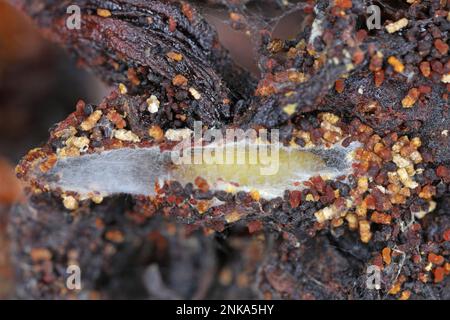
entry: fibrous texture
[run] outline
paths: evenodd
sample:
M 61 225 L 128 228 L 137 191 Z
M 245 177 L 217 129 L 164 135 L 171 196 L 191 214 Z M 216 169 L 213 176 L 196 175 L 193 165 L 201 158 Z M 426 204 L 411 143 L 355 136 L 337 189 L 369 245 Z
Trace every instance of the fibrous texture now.
M 257 3 L 283 15 L 299 10 L 305 17 L 306 25 L 294 39 L 285 40 L 273 38 L 273 17 L 254 17 L 251 1 L 203 1 L 196 4 L 228 9 L 231 25 L 252 37 L 261 74 L 259 82 L 232 62 L 213 29 L 189 1 L 96 0 L 75 1 L 82 13 L 80 30 L 65 28 L 67 1 L 11 1 L 28 13 L 49 36 L 75 53 L 79 60 L 117 88 L 97 106 L 80 101 L 75 111 L 52 129 L 48 143 L 28 153 L 17 168 L 18 176 L 29 184 L 30 202 L 14 214 L 14 236 L 18 243 L 16 257 L 22 280 L 18 295 L 40 297 L 142 297 L 191 298 L 206 297 L 318 299 L 435 299 L 449 298 L 450 176 L 449 119 L 448 96 L 450 67 L 448 57 L 449 8 L 446 1 L 377 2 L 382 22 L 378 29 L 366 30 L 369 1 L 342 0 L 293 2 L 263 1 Z M 186 166 L 182 175 L 168 176 L 173 168 L 160 159 L 164 152 L 172 152 L 182 137 L 196 145 L 191 133 L 196 121 L 202 121 L 202 130 L 254 129 L 279 130 L 279 143 L 287 150 L 302 150 L 297 159 L 283 158 L 292 174 L 284 172 L 279 194 L 270 198 L 257 180 L 240 179 L 244 172 L 227 168 Z M 90 272 L 81 291 L 65 291 L 63 268 L 72 261 Z M 183 263 L 193 268 L 185 279 L 178 278 L 177 254 L 183 255 Z M 366 282 L 369 266 L 379 271 L 381 283 L 371 288 Z M 248 189 L 232 181 L 223 189 L 213 184 L 219 177 L 242 182 Z

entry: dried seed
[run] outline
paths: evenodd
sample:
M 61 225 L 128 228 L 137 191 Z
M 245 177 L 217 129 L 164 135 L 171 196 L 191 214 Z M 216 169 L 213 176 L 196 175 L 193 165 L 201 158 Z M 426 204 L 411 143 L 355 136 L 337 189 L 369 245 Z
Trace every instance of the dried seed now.
M 361 220 L 363 221 L 359 221 L 359 227 L 360 237 L 362 242 L 367 243 L 369 242 L 372 236 L 372 234 L 370 228 L 370 222 L 366 220 Z
M 388 62 L 394 69 L 397 73 L 401 73 L 403 72 L 405 67 L 404 66 L 402 62 L 394 56 L 392 56 L 388 58 Z
M 96 110 L 85 120 L 82 122 L 80 126 L 83 131 L 89 131 L 93 129 L 93 128 L 97 123 L 101 117 L 102 115 L 102 111 L 100 110 Z
M 146 101 L 148 108 L 147 108 L 150 113 L 157 113 L 159 109 L 160 105 L 160 101 L 158 99 L 155 95 L 151 95 Z
M 172 84 L 175 86 L 186 86 L 188 82 L 187 78 L 180 74 L 177 74 L 172 80 Z
M 78 207 L 78 202 L 73 196 L 69 196 L 63 195 L 63 204 L 66 209 L 71 210 L 76 210 Z
M 295 113 L 297 106 L 297 104 L 295 103 L 293 104 L 289 104 L 283 107 L 283 111 L 288 115 L 291 115 Z
M 434 253 L 429 253 L 428 257 L 428 261 L 436 265 L 442 265 L 445 261 L 444 257 L 440 255 L 438 255 Z
M 386 27 L 385 27 L 389 34 L 390 33 L 394 33 L 402 29 L 408 25 L 408 19 L 404 18 L 401 19 L 393 23 L 388 24 Z
M 233 223 L 240 220 L 241 218 L 241 213 L 240 215 L 237 211 L 233 211 L 230 213 L 225 215 L 225 219 L 227 223 Z
M 417 88 L 413 88 L 409 90 L 407 96 L 402 100 L 402 104 L 403 108 L 411 108 L 416 102 L 420 94 L 419 90 Z
M 110 17 L 112 15 L 110 11 L 106 9 L 104 9 L 98 8 L 97 11 L 96 10 L 98 16 L 104 17 L 107 18 L 105 17 Z
M 123 95 L 127 94 L 128 90 L 126 86 L 122 83 L 120 83 L 118 87 L 119 88 L 119 92 Z
M 173 60 L 178 62 L 183 60 L 183 55 L 179 53 L 171 51 L 167 53 L 167 57 Z
M 200 100 L 201 98 L 201 94 L 194 88 L 193 87 L 189 88 L 189 90 L 190 94 L 195 98 L 193 99 Z
M 150 127 L 148 131 L 149 136 L 153 138 L 156 141 L 161 141 L 164 137 L 164 133 L 160 126 L 155 125 L 151 127 Z
M 391 263 L 391 251 L 392 251 L 389 247 L 385 247 L 382 251 L 382 255 L 384 263 L 388 265 Z
M 119 129 L 114 131 L 114 137 L 119 140 L 123 141 L 136 142 L 140 142 L 140 138 L 135 134 L 131 131 L 124 129 Z
M 381 213 L 374 211 L 371 216 L 371 221 L 372 221 L 379 224 L 390 224 L 392 219 L 391 215 L 383 213 Z
M 165 136 L 168 140 L 175 141 L 179 141 L 187 139 L 191 137 L 192 132 L 193 131 L 187 128 L 186 128 L 184 129 L 170 129 L 166 131 Z
M 430 64 L 428 61 L 423 61 L 425 62 L 421 62 L 419 67 L 424 77 L 429 77 L 431 73 L 431 69 Z
M 441 79 L 442 82 L 445 83 L 450 83 L 450 73 L 446 73 L 448 74 L 444 74 Z

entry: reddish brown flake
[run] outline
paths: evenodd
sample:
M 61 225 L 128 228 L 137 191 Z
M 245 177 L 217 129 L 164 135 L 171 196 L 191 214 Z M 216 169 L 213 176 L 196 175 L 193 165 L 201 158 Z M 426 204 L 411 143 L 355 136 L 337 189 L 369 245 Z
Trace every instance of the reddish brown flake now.
M 113 110 L 108 113 L 107 117 L 111 122 L 115 124 L 115 125 L 118 129 L 122 129 L 126 127 L 126 122 L 123 118 L 116 110 Z
M 187 3 L 183 2 L 182 5 L 181 10 L 182 8 L 182 12 L 187 18 L 190 22 L 193 22 L 194 14 L 194 12 L 191 6 Z
M 176 30 L 177 24 L 176 20 L 172 17 L 169 17 L 169 30 L 170 32 L 174 32 Z
M 450 241 L 450 229 L 448 229 L 444 231 L 443 235 L 443 239 L 446 241 Z
M 360 31 L 359 29 L 357 33 L 356 34 L 356 38 L 359 43 L 363 42 L 366 38 L 368 34 L 366 30 L 362 29 Z
M 259 220 L 254 220 L 250 222 L 249 222 L 247 226 L 250 234 L 257 232 L 261 230 L 263 225 L 261 221 Z
M 167 202 L 172 204 L 176 202 L 176 196 L 174 195 L 169 195 L 166 200 Z
M 155 126 L 150 127 L 148 131 L 149 136 L 153 138 L 156 141 L 161 141 L 164 137 L 164 133 L 162 129 L 157 125 L 153 125 Z
M 122 232 L 118 230 L 110 230 L 106 232 L 105 237 L 107 239 L 115 243 L 120 243 L 124 241 L 124 237 Z
M 380 268 L 381 269 L 383 269 L 384 265 L 383 267 L 383 258 L 381 254 L 376 254 L 372 260 L 371 264 L 372 264 Z
M 335 88 L 338 93 L 342 93 L 343 92 L 345 87 L 345 83 L 344 79 L 340 79 L 336 80 L 335 84 Z
M 436 170 L 436 172 L 437 176 L 443 179 L 445 180 L 443 181 L 449 181 L 450 179 L 450 170 L 444 166 L 442 165 L 440 165 Z
M 421 85 L 420 87 L 419 85 L 419 89 L 418 87 L 420 93 L 422 94 L 426 94 L 431 93 L 432 89 L 432 87 L 431 86 Z
M 209 186 L 206 180 L 200 177 L 197 177 L 194 182 L 197 187 L 203 192 L 208 192 L 209 190 Z
M 200 214 L 202 214 L 206 212 L 209 208 L 209 202 L 207 201 L 198 201 L 197 205 L 197 209 Z
M 420 197 L 427 200 L 431 200 L 431 199 L 436 193 L 436 189 L 434 186 L 430 185 L 427 185 L 423 187 L 419 194 L 419 198 Z
M 425 62 L 421 62 L 419 67 L 421 72 L 424 77 L 429 77 L 431 73 L 431 69 L 430 64 L 428 61 L 423 61 Z
M 371 216 L 371 221 L 372 221 L 379 224 L 390 224 L 392 219 L 391 215 L 374 211 Z
M 49 171 L 56 163 L 57 161 L 57 156 L 54 154 L 50 154 L 45 161 L 39 165 L 39 169 L 44 173 Z
M 268 96 L 274 94 L 276 91 L 276 89 L 271 85 L 266 86 L 262 85 L 264 86 L 258 86 L 258 87 L 256 91 L 256 95 L 263 96 Z
M 383 260 L 386 265 L 389 265 L 391 262 L 391 251 L 392 251 L 389 247 L 385 247 L 382 251 L 382 254 Z
M 176 86 L 186 86 L 188 82 L 187 78 L 180 74 L 177 74 L 172 80 L 172 84 Z
M 439 74 L 442 74 L 444 71 L 444 67 L 442 63 L 438 60 L 433 60 L 431 63 L 431 69 Z
M 313 177 L 309 180 L 311 181 L 314 188 L 318 191 L 322 193 L 323 193 L 326 185 L 325 181 L 323 180 L 321 176 L 317 176 Z
M 76 107 L 76 113 L 81 114 L 85 113 L 84 112 L 84 109 L 86 105 L 86 103 L 82 100 L 81 99 L 77 102 Z
M 416 254 L 411 258 L 413 258 L 413 262 L 416 264 L 419 264 L 422 260 L 421 256 L 419 255 L 421 254 Z
M 428 261 L 436 265 L 442 265 L 444 262 L 445 261 L 443 256 L 439 255 L 437 255 L 434 253 L 429 253 L 428 257 Z
M 301 195 L 302 195 L 301 191 L 299 191 L 295 190 L 295 191 L 290 192 L 290 196 L 289 198 L 290 204 L 292 208 L 297 208 L 301 203 Z
M 361 64 L 364 60 L 364 52 L 361 50 L 357 50 L 353 55 L 353 62 L 356 66 L 357 65 Z
M 382 147 L 382 148 L 378 150 L 377 155 L 381 157 L 384 161 L 388 161 L 392 160 L 392 151 L 388 148 L 386 147 Z
M 419 97 L 420 93 L 418 89 L 417 88 L 413 88 L 409 90 L 408 93 L 402 101 L 402 106 L 405 108 L 411 108 L 416 102 Z
M 446 55 L 448 52 L 449 48 L 448 44 L 447 44 L 440 39 L 436 39 L 434 43 L 435 47 L 439 52 L 442 55 Z
M 128 79 L 133 85 L 138 86 L 140 83 L 140 81 L 138 77 L 135 69 L 133 68 L 129 68 L 127 71 L 127 77 Z
M 379 70 L 374 73 L 374 79 L 375 85 L 376 87 L 380 87 L 384 81 L 384 70 Z
M 434 282 L 437 283 L 442 282 L 445 276 L 445 269 L 442 267 L 438 267 L 433 271 L 434 277 Z
M 352 0 L 335 0 L 335 6 L 336 6 L 342 9 L 348 9 L 352 8 Z

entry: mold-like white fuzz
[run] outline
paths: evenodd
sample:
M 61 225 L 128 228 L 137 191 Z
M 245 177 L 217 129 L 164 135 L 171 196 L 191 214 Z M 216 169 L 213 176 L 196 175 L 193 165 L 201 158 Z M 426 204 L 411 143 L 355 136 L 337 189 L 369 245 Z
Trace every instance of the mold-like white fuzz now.
M 320 147 L 304 148 L 283 147 L 277 146 L 264 156 L 260 152 L 253 160 L 250 155 L 250 149 L 227 149 L 229 145 L 202 147 L 200 158 L 192 162 L 178 162 L 180 154 L 173 151 L 161 151 L 158 147 L 136 148 L 122 148 L 74 157 L 59 158 L 51 170 L 39 175 L 51 189 L 59 188 L 64 192 L 77 192 L 83 199 L 90 194 L 109 195 L 113 194 L 154 195 L 155 182 L 161 183 L 168 180 L 175 180 L 185 184 L 194 181 L 199 176 L 207 180 L 212 190 L 243 191 L 257 190 L 264 197 L 269 199 L 283 195 L 285 190 L 301 189 L 303 182 L 314 176 L 321 176 L 327 180 L 351 173 L 354 150 L 359 144 L 353 143 L 348 147 L 342 147 L 339 143 L 329 148 Z M 222 152 L 226 155 L 231 150 L 235 150 L 230 161 L 219 163 L 211 158 Z M 196 154 L 194 148 L 191 148 L 192 154 Z M 258 145 L 251 146 L 257 149 Z

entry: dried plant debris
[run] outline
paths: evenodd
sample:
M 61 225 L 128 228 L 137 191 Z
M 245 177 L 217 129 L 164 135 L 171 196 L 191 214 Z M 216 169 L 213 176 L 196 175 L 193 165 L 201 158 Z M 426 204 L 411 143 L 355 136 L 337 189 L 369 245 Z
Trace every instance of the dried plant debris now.
M 203 1 L 196 4 L 229 9 L 231 25 L 248 33 L 254 40 L 261 73 L 259 82 L 234 64 L 192 2 L 123 0 L 105 1 L 75 1 L 82 9 L 82 26 L 78 32 L 64 28 L 66 1 L 11 1 L 35 19 L 45 33 L 74 52 L 81 62 L 117 88 L 97 106 L 80 101 L 71 115 L 51 129 L 49 142 L 29 152 L 17 167 L 17 175 L 27 183 L 30 200 L 13 215 L 13 238 L 19 243 L 14 255 L 20 272 L 18 295 L 28 297 L 49 297 L 110 298 L 115 297 L 194 298 L 205 297 L 319 299 L 449 299 L 450 188 L 449 109 L 448 103 L 450 66 L 448 56 L 449 7 L 447 1 L 377 2 L 382 11 L 381 28 L 367 31 L 365 23 L 369 2 L 349 0 L 293 2 L 261 1 L 260 5 L 271 4 L 284 14 L 298 9 L 310 23 L 292 40 L 273 39 L 273 18 L 257 18 L 251 13 L 251 1 Z M 290 170 L 263 180 L 250 179 L 250 171 L 259 169 L 258 164 L 245 167 L 175 165 L 167 159 L 183 138 L 194 146 L 198 143 L 192 135 L 197 120 L 203 121 L 199 131 L 237 129 L 279 129 L 279 165 Z M 66 291 L 62 271 L 71 259 L 87 271 L 83 291 Z M 377 267 L 381 281 L 374 289 L 366 285 L 368 267 Z M 178 259 L 187 270 L 186 277 L 180 278 Z M 199 142 L 203 150 L 212 144 Z
M 77 54 L 80 63 L 91 68 L 107 82 L 119 85 L 134 95 L 149 98 L 146 94 L 150 92 L 160 99 L 166 100 L 165 114 L 159 114 L 167 123 L 175 120 L 170 115 L 172 108 L 189 110 L 208 125 L 217 125 L 230 117 L 230 104 L 249 90 L 233 87 L 233 94 L 228 88 L 225 80 L 238 80 L 233 83 L 244 84 L 249 75 L 233 64 L 228 55 L 218 43 L 216 34 L 191 5 L 185 3 L 175 6 L 156 1 L 66 1 L 50 2 L 44 6 L 45 1 L 13 1 L 35 19 L 51 39 L 61 43 Z M 79 31 L 66 28 L 67 15 L 66 8 L 75 4 L 82 8 L 81 25 Z

